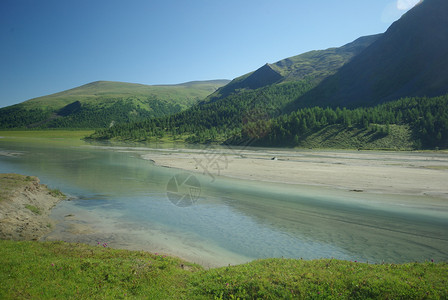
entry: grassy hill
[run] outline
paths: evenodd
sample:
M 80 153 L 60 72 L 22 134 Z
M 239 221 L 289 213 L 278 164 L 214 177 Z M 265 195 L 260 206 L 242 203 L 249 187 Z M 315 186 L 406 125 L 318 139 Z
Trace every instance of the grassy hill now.
M 101 240 L 97 246 L 59 242 L 19 242 L 0 240 L 0 299 L 44 299 L 53 298 L 76 299 L 267 299 L 446 299 L 448 295 L 448 266 L 446 262 L 435 263 L 431 262 L 399 264 L 372 264 L 326 259 L 308 261 L 292 259 L 264 259 L 245 264 L 208 270 L 173 257 L 139 251 L 132 251 L 111 249 Z
M 171 114 L 181 111 L 191 106 L 204 98 L 229 81 L 223 80 L 200 81 L 174 85 L 161 85 L 153 86 L 138 84 L 102 81 L 95 82 L 62 92 L 29 100 L 19 104 L 0 109 L 0 128 L 94 128 L 107 127 L 114 123 L 134 121 Z
M 147 137 L 154 136 L 163 136 L 167 134 L 195 135 L 204 135 L 203 132 L 209 130 L 228 135 L 235 129 L 240 129 L 243 124 L 258 119 L 274 118 L 291 111 L 287 107 L 296 99 L 311 89 L 324 78 L 334 72 L 369 45 L 378 39 L 379 35 L 360 38 L 342 47 L 310 52 L 282 60 L 274 64 L 267 64 L 255 71 L 235 79 L 212 94 L 198 104 L 183 112 L 161 118 L 154 122 L 148 120 L 133 125 L 123 124 L 108 130 L 99 131 L 91 137 L 100 139 L 117 138 L 136 140 L 148 140 Z M 201 137 L 193 138 L 189 141 L 198 141 L 205 139 Z
M 315 85 L 328 76 L 333 74 L 341 67 L 379 38 L 380 35 L 364 36 L 356 40 L 341 47 L 330 48 L 325 50 L 315 50 L 279 61 L 273 64 L 266 64 L 257 70 L 236 78 L 226 85 L 220 88 L 214 93 L 207 97 L 207 101 L 215 101 L 236 93 L 240 93 L 249 90 L 253 90 L 269 86 L 275 84 L 279 84 L 287 82 L 298 82 L 302 84 Z
M 101 81 L 94 82 L 68 90 L 50 95 L 31 99 L 22 103 L 23 107 L 28 109 L 43 108 L 59 109 L 67 105 L 76 101 L 83 103 L 96 102 L 100 101 L 107 102 L 107 99 L 135 97 L 137 99 L 143 99 L 152 96 L 164 101 L 169 101 L 187 107 L 214 92 L 215 90 L 229 82 L 226 80 L 215 80 L 213 81 L 199 81 L 173 85 L 147 85 L 121 82 Z

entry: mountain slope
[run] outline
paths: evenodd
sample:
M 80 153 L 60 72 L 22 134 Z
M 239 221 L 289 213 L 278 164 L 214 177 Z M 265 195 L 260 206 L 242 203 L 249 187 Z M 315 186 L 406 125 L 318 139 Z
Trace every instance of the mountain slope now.
M 149 141 L 168 135 L 175 139 L 179 137 L 189 142 L 228 142 L 247 145 L 248 141 L 265 145 L 302 145 L 301 140 L 315 139 L 315 132 L 327 130 L 326 126 L 336 126 L 348 138 L 363 132 L 366 143 L 374 143 L 380 137 L 389 144 L 396 142 L 396 138 L 386 137 L 392 132 L 405 137 L 407 147 L 434 149 L 448 147 L 448 117 L 447 113 L 448 75 L 448 0 L 425 0 L 412 9 L 390 27 L 384 34 L 361 38 L 342 47 L 306 53 L 271 64 L 267 64 L 255 71 L 237 78 L 188 110 L 177 114 L 140 123 L 127 124 L 96 132 L 91 138 Z M 380 106 L 382 102 L 394 100 L 403 98 L 392 107 Z M 370 107 L 371 110 L 345 110 L 338 107 Z M 339 108 L 324 110 L 318 106 Z
M 213 139 L 219 135 L 229 137 L 233 131 L 253 123 L 265 122 L 270 119 L 289 112 L 286 108 L 293 101 L 308 91 L 324 78 L 337 71 L 337 69 L 377 39 L 381 35 L 374 35 L 360 38 L 342 47 L 310 52 L 283 60 L 273 64 L 267 64 L 255 71 L 237 78 L 208 97 L 197 105 L 183 112 L 166 117 L 134 124 L 125 124 L 96 132 L 91 138 L 102 139 L 117 138 L 121 139 L 144 140 L 160 137 L 166 134 L 188 136 L 190 142 L 201 142 Z
M 157 85 L 153 86 L 138 84 L 102 81 L 93 82 L 82 86 L 58 93 L 29 100 L 19 104 L 0 109 L 0 127 L 5 128 L 27 127 L 72 128 L 96 128 L 109 126 L 111 123 L 135 121 L 153 117 L 158 117 L 178 112 L 187 108 L 201 100 L 218 88 L 230 81 L 224 80 L 216 80 L 214 81 L 199 81 L 173 85 Z
M 47 107 L 57 109 L 62 107 L 75 101 L 85 102 L 102 100 L 106 98 L 135 97 L 139 98 L 143 97 L 154 96 L 161 100 L 172 101 L 181 104 L 189 105 L 196 100 L 203 98 L 228 82 L 227 80 L 216 80 L 212 81 L 205 81 L 189 82 L 181 84 L 171 85 L 147 85 L 121 82 L 101 81 L 94 82 L 78 87 L 50 95 L 31 99 L 22 103 L 26 108 L 38 108 Z
M 299 55 L 281 60 L 273 64 L 266 64 L 257 70 L 234 79 L 230 83 L 219 89 L 208 97 L 207 100 L 214 101 L 221 99 L 233 94 L 247 90 L 252 90 L 268 86 L 274 84 L 279 84 L 287 82 L 304 82 L 315 85 L 328 76 L 333 74 L 341 67 L 379 38 L 382 35 L 378 34 L 359 38 L 356 40 L 341 47 L 310 51 Z
M 389 28 L 381 37 L 343 67 L 335 74 L 326 79 L 317 87 L 297 100 L 296 107 L 311 106 L 344 106 L 351 107 L 373 105 L 407 96 L 436 96 L 448 93 L 448 0 L 424 0 L 394 23 Z

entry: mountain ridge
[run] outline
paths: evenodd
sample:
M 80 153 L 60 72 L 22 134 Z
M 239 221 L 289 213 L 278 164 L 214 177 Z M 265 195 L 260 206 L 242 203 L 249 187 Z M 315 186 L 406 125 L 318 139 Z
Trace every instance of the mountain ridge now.
M 327 78 L 315 88 L 296 100 L 296 107 L 314 106 L 351 107 L 374 105 L 404 97 L 420 97 L 425 96 L 432 97 L 448 93 L 448 17 L 448 1 L 440 0 L 426 0 L 421 2 L 391 25 L 383 35 L 348 63 L 342 67 L 333 75 Z
M 215 101 L 245 90 L 253 90 L 274 84 L 278 84 L 290 82 L 308 82 L 313 85 L 318 83 L 326 77 L 334 73 L 339 68 L 345 64 L 362 51 L 369 45 L 379 38 L 382 34 L 375 34 L 361 37 L 340 47 L 333 47 L 322 50 L 313 50 L 294 56 L 286 58 L 271 64 L 267 63 L 258 69 L 233 79 L 230 83 L 220 88 L 215 92 L 206 98 L 205 102 L 210 101 Z
M 77 96 L 86 95 L 94 98 L 103 95 L 112 95 L 110 94 L 135 96 L 138 95 L 146 95 L 151 92 L 164 92 L 166 89 L 165 96 L 169 92 L 169 88 L 182 89 L 193 88 L 196 86 L 200 86 L 200 91 L 212 92 L 224 84 L 230 82 L 229 80 L 192 81 L 178 84 L 156 85 L 149 85 L 137 83 L 133 83 L 114 81 L 105 81 L 99 80 L 59 92 L 27 100 L 18 104 L 25 104 L 27 105 L 34 104 L 42 99 L 46 100 L 50 98 L 60 101 L 63 96 Z M 63 106 L 69 103 L 66 101 L 62 101 L 58 106 Z M 188 96 L 202 96 L 203 93 L 196 95 L 198 93 L 193 93 Z

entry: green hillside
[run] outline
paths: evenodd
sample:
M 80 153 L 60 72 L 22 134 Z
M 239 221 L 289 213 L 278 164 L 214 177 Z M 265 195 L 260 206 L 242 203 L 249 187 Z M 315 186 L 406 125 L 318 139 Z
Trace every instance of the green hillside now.
M 310 52 L 282 60 L 274 64 L 267 64 L 255 71 L 235 79 L 219 89 L 197 105 L 186 111 L 152 121 L 146 120 L 136 124 L 123 124 L 107 130 L 98 130 L 91 138 L 102 139 L 115 138 L 137 140 L 151 140 L 151 137 L 160 137 L 171 134 L 189 136 L 188 142 L 199 142 L 220 136 L 230 137 L 233 130 L 239 130 L 245 123 L 260 119 L 269 119 L 290 112 L 289 106 L 293 101 L 313 88 L 325 77 L 335 72 L 341 66 L 373 42 L 378 39 L 379 35 L 360 38 L 342 47 Z
M 267 64 L 255 71 L 234 79 L 201 102 L 186 111 L 167 117 L 97 131 L 92 138 L 150 141 L 168 136 L 194 143 L 224 142 L 234 144 L 270 146 L 394 149 L 420 149 L 448 148 L 448 72 L 448 2 L 443 0 L 425 0 L 408 12 L 383 34 L 360 38 L 344 46 L 320 51 L 312 51 L 271 64 Z M 390 102 L 390 106 L 380 104 Z
M 306 84 L 315 85 L 325 78 L 333 74 L 341 67 L 379 38 L 382 35 L 373 35 L 359 38 L 352 42 L 341 47 L 322 50 L 315 50 L 279 61 L 273 64 L 266 64 L 255 71 L 236 78 L 226 85 L 219 89 L 207 98 L 208 101 L 215 101 L 236 93 L 239 93 L 248 90 L 253 90 L 265 87 L 274 84 L 279 84 L 287 82 L 301 82 L 301 84 Z
M 205 97 L 214 92 L 214 91 L 229 82 L 226 80 L 216 80 L 214 81 L 206 81 L 188 82 L 183 84 L 169 85 L 148 85 L 120 82 L 102 81 L 98 81 L 58 93 L 46 96 L 36 98 L 20 103 L 25 107 L 29 109 L 40 108 L 46 108 L 59 109 L 67 105 L 76 101 L 83 103 L 102 101 L 106 102 L 108 97 L 109 99 L 134 97 L 138 99 L 143 99 L 150 96 L 155 97 L 160 100 L 175 102 L 181 105 L 188 106 Z
M 157 85 L 153 86 L 129 83 L 101 81 L 90 83 L 73 89 L 42 97 L 32 99 L 16 105 L 0 109 L 0 128 L 96 128 L 107 127 L 114 123 L 134 121 L 167 115 L 181 111 L 195 104 L 229 81 L 223 80 L 200 81 L 174 85 Z
M 341 68 L 333 75 L 327 78 L 313 90 L 297 99 L 294 107 L 318 106 L 347 107 L 370 106 L 387 101 L 395 100 L 401 97 L 420 97 L 424 96 L 433 97 L 448 93 L 448 0 L 424 0 L 391 25 L 386 32 L 362 52 Z
M 153 119 L 142 122 L 123 124 L 107 129 L 98 130 L 89 138 L 96 139 L 110 139 L 152 142 L 164 137 L 183 140 L 193 143 L 225 143 L 235 145 L 329 148 L 409 150 L 416 149 L 448 149 L 448 95 L 431 98 L 406 98 L 371 107 L 353 109 L 325 108 L 316 107 L 299 109 L 288 114 L 273 115 L 276 111 L 270 99 L 279 100 L 274 96 L 279 86 L 290 88 L 290 92 L 299 94 L 301 90 L 286 83 L 275 87 L 271 87 L 271 95 L 267 89 L 262 96 L 253 91 L 235 95 L 203 106 L 196 106 L 184 112 L 162 118 Z M 253 103 L 243 101 L 248 98 L 253 99 Z

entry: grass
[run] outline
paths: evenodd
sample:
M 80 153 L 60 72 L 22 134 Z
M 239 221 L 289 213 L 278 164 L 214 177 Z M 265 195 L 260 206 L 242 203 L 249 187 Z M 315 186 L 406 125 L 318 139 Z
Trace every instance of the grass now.
M 104 242 L 95 247 L 79 244 L 70 244 L 62 242 L 49 243 L 0 241 L 1 264 L 0 269 L 0 299 L 44 299 L 48 298 L 61 299 L 117 299 L 136 298 L 159 299 L 175 299 L 180 295 L 186 294 L 186 284 L 189 274 L 200 267 L 182 261 L 176 258 L 142 252 L 110 249 Z
M 47 187 L 48 190 L 50 195 L 56 198 L 60 198 L 62 199 L 66 197 L 66 195 L 62 193 L 59 189 L 52 189 Z
M 448 166 L 424 166 L 423 168 L 435 170 L 448 170 Z
M 37 139 L 41 138 L 50 139 L 76 139 L 80 140 L 86 136 L 91 134 L 95 131 L 91 130 L 58 130 L 1 130 L 0 135 L 4 138 L 30 138 Z
M 97 103 L 102 102 L 106 103 L 112 99 L 118 99 L 132 97 L 138 99 L 145 99 L 149 97 L 156 97 L 162 100 L 173 101 L 182 105 L 190 106 L 196 99 L 202 99 L 226 83 L 228 81 L 207 81 L 176 85 L 164 85 L 154 86 L 130 83 L 105 81 L 97 81 L 78 87 L 72 89 L 49 95 L 32 99 L 22 103 L 23 107 L 28 109 L 43 108 L 58 109 L 75 101 L 79 101 L 82 103 Z
M 400 264 L 383 264 L 379 265 L 327 259 L 309 261 L 292 259 L 264 259 L 241 265 L 205 270 L 199 266 L 171 257 L 139 251 L 118 250 L 109 248 L 105 243 L 101 242 L 96 246 L 91 246 L 61 242 L 18 242 L 0 241 L 0 299 L 42 299 L 53 298 L 76 299 L 232 299 L 412 299 L 446 299 L 448 295 L 448 264 L 431 262 Z
M 298 147 L 307 148 L 352 149 L 377 150 L 415 150 L 415 144 L 412 137 L 412 132 L 408 125 L 390 125 L 390 134 L 383 134 L 364 129 L 353 127 L 346 128 L 340 125 L 331 125 L 313 133 L 300 141 Z M 385 127 L 385 125 L 376 125 L 379 127 Z
M 32 212 L 38 215 L 41 215 L 41 212 L 39 208 L 35 206 L 27 204 L 26 203 L 25 208 L 26 208 L 30 210 Z
M 52 130 L 0 130 L 0 146 L 2 142 L 36 143 L 38 144 L 53 145 L 77 146 L 85 143 L 81 140 L 89 135 L 93 134 L 94 130 L 77 130 L 56 129 Z
M 236 298 L 247 299 L 255 298 L 270 299 L 374 299 L 380 298 L 403 299 L 444 298 L 448 296 L 446 287 L 447 283 L 448 267 L 446 263 L 439 264 L 429 263 L 414 263 L 399 265 L 391 264 L 377 265 L 328 259 L 308 261 L 289 259 L 267 259 L 252 262 L 247 264 L 229 268 L 222 268 L 204 272 L 193 280 L 193 285 L 197 292 L 208 290 L 207 294 L 217 295 L 225 299 L 232 299 Z

